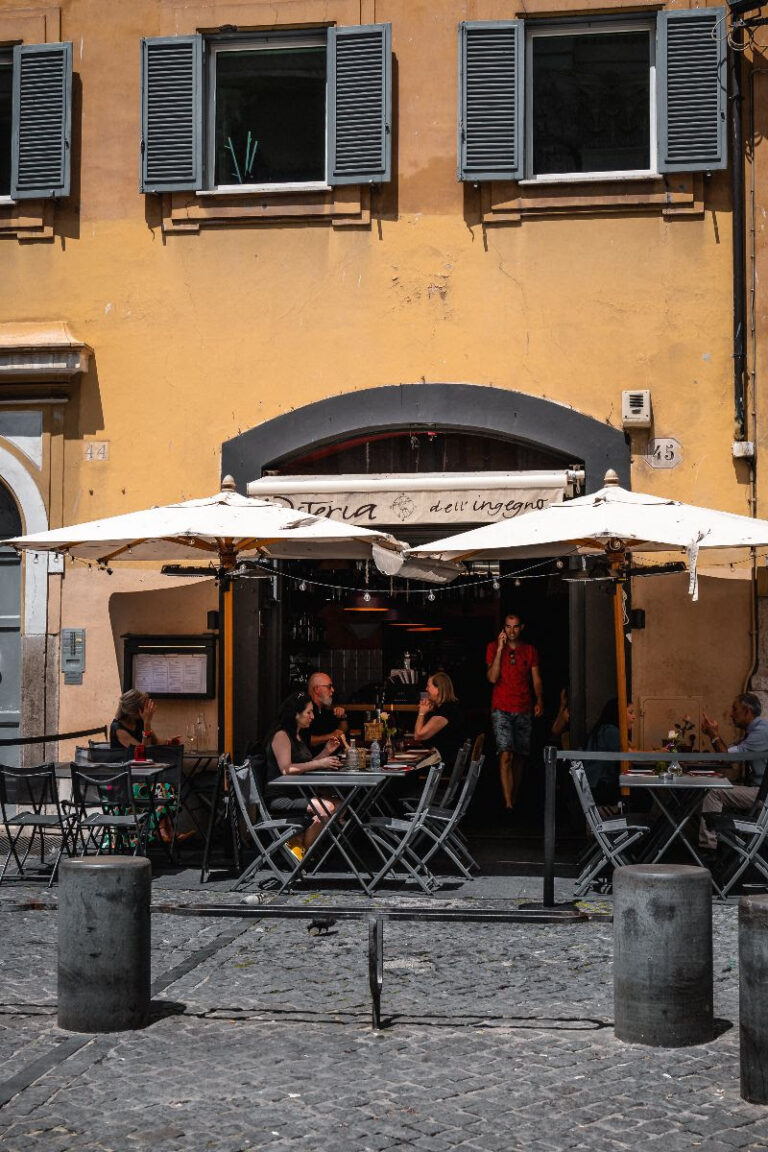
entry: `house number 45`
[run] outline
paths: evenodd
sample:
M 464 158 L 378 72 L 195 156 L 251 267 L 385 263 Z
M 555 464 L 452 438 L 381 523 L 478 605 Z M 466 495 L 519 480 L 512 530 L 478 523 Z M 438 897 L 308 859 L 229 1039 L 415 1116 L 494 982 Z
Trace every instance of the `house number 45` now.
M 682 461 L 682 452 L 680 443 L 675 438 L 657 438 L 649 441 L 645 458 L 648 465 L 654 468 L 667 469 L 676 467 Z

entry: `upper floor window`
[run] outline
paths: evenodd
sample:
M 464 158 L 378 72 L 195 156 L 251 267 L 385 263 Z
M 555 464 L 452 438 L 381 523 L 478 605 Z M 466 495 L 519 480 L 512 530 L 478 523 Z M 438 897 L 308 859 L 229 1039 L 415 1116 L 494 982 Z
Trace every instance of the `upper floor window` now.
M 591 26 L 555 31 L 543 28 L 530 29 L 527 46 L 529 79 L 526 124 L 527 137 L 528 177 L 585 173 L 644 173 L 655 169 L 655 89 L 650 80 L 655 67 L 650 25 L 640 26 L 623 25 L 595 29 Z
M 11 175 L 12 117 L 12 56 L 10 52 L 0 52 L 0 196 L 6 196 L 10 195 Z
M 661 11 L 648 19 L 635 17 L 465 23 L 460 26 L 460 99 L 459 178 L 465 180 L 583 180 L 655 175 L 670 171 L 709 171 L 726 166 L 726 98 L 724 8 Z
M 209 185 L 220 187 L 225 186 L 326 183 L 326 39 L 323 33 L 320 38 L 268 39 L 260 42 L 246 41 L 236 45 L 221 43 L 212 45 L 209 75 Z
M 142 41 L 142 191 L 206 190 L 231 192 L 264 189 L 297 189 L 389 180 L 391 161 L 391 25 L 372 25 L 243 36 L 153 38 Z
M 8 51 L 0 51 L 0 196 L 21 200 L 69 196 L 72 54 L 72 43 L 51 43 L 36 45 L 19 45 Z

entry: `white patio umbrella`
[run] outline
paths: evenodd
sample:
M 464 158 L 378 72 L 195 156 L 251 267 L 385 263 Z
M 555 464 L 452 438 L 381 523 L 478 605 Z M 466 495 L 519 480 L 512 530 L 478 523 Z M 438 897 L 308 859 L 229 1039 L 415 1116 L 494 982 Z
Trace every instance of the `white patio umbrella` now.
M 604 487 L 599 491 L 506 521 L 490 524 L 410 549 L 409 556 L 416 557 L 430 554 L 441 560 L 527 558 L 571 555 L 607 556 L 618 578 L 628 552 L 681 551 L 689 558 L 689 592 L 695 600 L 698 595 L 697 564 L 699 550 L 768 547 L 768 521 L 686 504 L 676 501 L 620 488 L 615 471 L 607 472 Z M 626 691 L 621 584 L 617 578 L 614 600 L 614 610 L 620 729 L 623 750 L 627 747 Z
M 439 583 L 448 581 L 461 571 L 460 566 L 421 559 L 405 562 L 406 545 L 387 534 L 323 517 L 304 514 L 270 501 L 238 495 L 233 478 L 225 477 L 218 495 L 172 504 L 6 540 L 5 544 L 21 550 L 57 552 L 104 566 L 117 562 L 200 560 L 201 553 L 225 571 L 231 571 L 241 558 L 256 557 L 291 559 L 332 558 L 372 559 L 386 574 L 408 576 Z M 231 754 L 233 729 L 233 644 L 231 583 L 223 582 L 224 749 Z

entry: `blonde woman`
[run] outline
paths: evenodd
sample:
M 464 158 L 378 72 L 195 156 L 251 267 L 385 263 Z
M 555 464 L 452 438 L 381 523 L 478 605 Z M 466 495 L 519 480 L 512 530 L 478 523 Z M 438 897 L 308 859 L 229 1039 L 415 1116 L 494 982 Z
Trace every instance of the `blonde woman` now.
M 431 746 L 438 750 L 447 770 L 452 767 L 457 753 L 466 736 L 466 726 L 463 713 L 458 702 L 450 676 L 446 672 L 439 671 L 434 673 L 427 679 L 426 690 L 427 698 L 420 703 L 414 730 L 414 735 L 417 742 Z

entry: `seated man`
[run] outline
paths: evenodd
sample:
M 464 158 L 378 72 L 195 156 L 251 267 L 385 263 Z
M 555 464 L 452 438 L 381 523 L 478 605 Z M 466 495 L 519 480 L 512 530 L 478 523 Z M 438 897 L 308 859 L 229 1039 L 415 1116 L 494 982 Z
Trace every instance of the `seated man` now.
M 315 716 L 304 737 L 310 748 L 314 749 L 322 746 L 332 737 L 346 744 L 345 734 L 348 728 L 344 707 L 333 707 L 334 686 L 329 674 L 318 671 L 311 674 L 308 683 L 307 690 L 314 706 Z
M 729 790 L 713 790 L 708 793 L 702 805 L 702 819 L 700 823 L 699 840 L 700 846 L 711 851 L 717 851 L 717 834 L 708 828 L 703 817 L 708 813 L 720 813 L 723 808 L 740 811 L 748 811 L 754 803 L 768 762 L 768 720 L 761 717 L 762 705 L 760 700 L 754 693 L 741 693 L 734 699 L 731 710 L 731 718 L 735 727 L 745 732 L 740 742 L 728 746 L 723 738 L 719 735 L 717 723 L 704 714 L 701 727 L 703 733 L 711 738 L 713 751 L 723 753 L 750 753 L 765 752 L 765 757 L 747 762 L 744 766 L 744 784 L 738 784 Z

